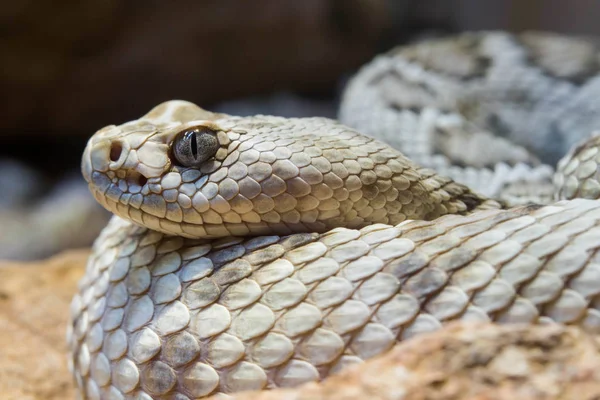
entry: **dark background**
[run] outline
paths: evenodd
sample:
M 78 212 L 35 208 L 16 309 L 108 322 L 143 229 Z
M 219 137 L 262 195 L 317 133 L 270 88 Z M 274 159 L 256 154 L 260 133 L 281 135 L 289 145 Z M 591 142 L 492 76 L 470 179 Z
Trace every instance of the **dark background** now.
M 77 175 L 80 155 L 88 137 L 101 127 L 139 117 L 159 102 L 176 98 L 190 100 L 208 109 L 238 114 L 268 113 L 289 116 L 321 115 L 335 117 L 339 95 L 348 77 L 378 53 L 418 36 L 484 29 L 502 29 L 511 31 L 542 30 L 588 36 L 600 35 L 600 3 L 596 0 L 424 0 L 420 1 L 402 0 L 218 0 L 168 2 L 131 0 L 86 0 L 80 1 L 23 0 L 4 3 L 0 11 L 0 53 L 2 61 L 0 72 L 0 208 L 25 214 L 66 177 Z M 7 214 L 0 213 L 0 246 L 8 234 L 1 225 Z M 27 174 L 34 174 L 37 179 L 28 179 Z
M 423 32 L 439 33 L 481 29 L 546 30 L 583 35 L 597 35 L 600 31 L 600 4 L 595 0 L 500 0 L 496 1 L 474 0 L 308 0 L 304 1 L 256 0 L 181 1 L 177 2 L 96 0 L 73 1 L 26 0 L 4 4 L 2 8 L 0 51 L 3 62 L 0 77 L 2 119 L 0 156 L 18 156 L 53 174 L 77 162 L 85 139 L 102 126 L 136 118 L 161 101 L 181 97 L 211 109 L 223 101 L 290 91 L 302 97 L 297 111 L 291 103 L 281 111 L 291 115 L 310 113 L 334 116 L 336 99 L 345 77 L 376 54 Z M 277 101 L 258 101 L 256 108 L 278 110 Z

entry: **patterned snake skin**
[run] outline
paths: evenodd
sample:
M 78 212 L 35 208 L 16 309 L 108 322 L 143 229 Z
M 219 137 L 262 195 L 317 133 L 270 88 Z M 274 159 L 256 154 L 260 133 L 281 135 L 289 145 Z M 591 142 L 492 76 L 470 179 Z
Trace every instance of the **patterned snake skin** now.
M 502 211 L 500 204 L 412 162 L 390 147 L 327 118 L 293 119 L 263 116 L 243 118 L 211 113 L 184 101 L 165 102 L 138 120 L 100 130 L 90 139 L 82 160 L 82 171 L 96 199 L 116 215 L 96 241 L 78 292 L 72 302 L 68 341 L 72 353 L 71 366 L 82 399 L 192 399 L 218 393 L 291 386 L 318 380 L 347 366 L 389 350 L 395 342 L 439 327 L 450 320 L 575 324 L 600 333 L 600 201 L 583 199 L 565 200 L 550 206 L 522 206 Z M 562 196 L 597 197 L 600 186 L 595 167 L 600 160 L 597 137 L 577 147 L 560 164 L 562 171 L 555 180 Z M 181 166 L 174 148 L 181 135 L 191 129 L 208 130 L 215 154 L 196 168 Z
M 501 32 L 463 34 L 455 38 L 432 40 L 397 49 L 378 57 L 362 69 L 347 85 L 338 115 L 342 123 L 375 137 L 399 149 L 410 159 L 468 186 L 481 194 L 513 204 L 521 204 L 530 202 L 547 203 L 553 199 L 552 175 L 554 165 L 574 144 L 588 137 L 591 132 L 600 128 L 600 51 L 592 42 L 545 33 L 528 33 L 513 35 Z

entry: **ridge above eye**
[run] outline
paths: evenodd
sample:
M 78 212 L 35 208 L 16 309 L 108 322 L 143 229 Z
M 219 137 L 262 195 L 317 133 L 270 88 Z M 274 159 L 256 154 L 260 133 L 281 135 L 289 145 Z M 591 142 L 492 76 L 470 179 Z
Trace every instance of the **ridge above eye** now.
M 185 167 L 198 167 L 203 163 L 215 155 L 220 146 L 215 132 L 207 127 L 193 127 L 185 130 L 178 134 L 173 143 L 172 149 L 174 157 L 178 164 Z

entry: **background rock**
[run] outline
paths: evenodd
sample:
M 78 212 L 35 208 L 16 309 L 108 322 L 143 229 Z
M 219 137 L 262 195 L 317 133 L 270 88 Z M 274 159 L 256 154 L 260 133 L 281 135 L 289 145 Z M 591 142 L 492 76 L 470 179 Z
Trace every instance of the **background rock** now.
M 88 251 L 82 250 L 65 253 L 41 263 L 34 264 L 0 263 L 0 397 L 5 400 L 58 400 L 75 398 L 74 386 L 67 368 L 67 350 L 65 335 L 71 299 L 76 289 L 77 282 L 83 274 Z
M 355 365 L 320 383 L 307 384 L 299 388 L 260 392 L 246 392 L 233 397 L 238 400 L 319 400 L 332 399 L 357 400 L 362 399 L 385 400 L 488 400 L 597 399 L 600 394 L 600 357 L 598 340 L 575 327 L 547 326 L 515 326 L 454 324 L 436 332 L 415 337 L 398 345 L 386 354 L 359 365 Z

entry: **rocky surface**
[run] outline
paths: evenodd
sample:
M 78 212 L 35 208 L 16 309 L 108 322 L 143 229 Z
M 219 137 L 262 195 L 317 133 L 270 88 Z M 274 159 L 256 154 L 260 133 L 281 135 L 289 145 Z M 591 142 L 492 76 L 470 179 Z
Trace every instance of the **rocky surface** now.
M 425 399 L 444 400 L 474 399 L 478 400 L 523 399 L 597 399 L 600 395 L 600 345 L 597 339 L 576 328 L 553 325 L 534 326 L 460 325 L 456 324 L 434 333 L 420 336 L 397 346 L 386 355 L 352 367 L 320 384 L 313 383 L 294 389 L 238 394 L 235 399 L 295 399 L 331 399 L 420 400 Z M 3 399 L 69 399 L 75 396 L 68 368 L 64 334 L 68 316 L 70 299 L 83 272 L 88 252 L 84 250 L 65 253 L 43 262 L 30 264 L 0 263 L 0 391 Z
M 67 368 L 65 333 L 71 298 L 76 289 L 77 282 L 83 273 L 88 251 L 71 251 L 39 263 L 23 264 L 0 262 L 0 398 L 7 400 L 13 399 L 38 400 L 71 399 L 75 397 L 71 377 Z
M 599 344 L 596 339 L 574 327 L 548 326 L 451 325 L 440 331 L 416 337 L 397 346 L 383 356 L 371 360 L 361 365 L 355 365 L 320 384 L 308 384 L 296 389 L 244 393 L 233 397 L 239 400 L 322 400 L 326 399 L 423 400 L 448 400 L 471 399 L 475 400 L 550 399 L 597 399 L 600 394 L 600 363 Z

